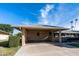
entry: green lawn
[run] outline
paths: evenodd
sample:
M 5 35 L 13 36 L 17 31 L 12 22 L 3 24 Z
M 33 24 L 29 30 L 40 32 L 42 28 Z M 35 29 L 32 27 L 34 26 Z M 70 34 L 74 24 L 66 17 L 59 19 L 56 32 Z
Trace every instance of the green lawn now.
M 68 44 L 69 45 L 73 46 L 77 48 L 79 48 L 79 41 L 76 41 L 76 42 Z
M 79 44 L 69 44 L 69 45 L 79 48 Z
M 20 47 L 21 46 L 17 47 L 13 47 L 9 48 L 8 45 L 8 41 L 0 41 L 0 56 L 12 56 L 17 52 Z
M 10 48 L 4 47 L 0 47 L 0 56 L 13 56 L 17 51 L 20 47 L 14 47 Z

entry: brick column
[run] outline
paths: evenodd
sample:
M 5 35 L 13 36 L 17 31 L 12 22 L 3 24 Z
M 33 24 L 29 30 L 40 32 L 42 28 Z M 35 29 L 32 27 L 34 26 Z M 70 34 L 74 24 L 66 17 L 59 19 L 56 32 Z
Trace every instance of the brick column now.
M 54 34 L 54 32 L 52 32 L 52 41 L 55 41 Z
M 25 29 L 22 29 L 22 45 L 23 47 L 26 43 L 25 44 L 26 38 L 26 33 Z
M 59 43 L 62 43 L 61 34 L 61 30 L 59 30 Z

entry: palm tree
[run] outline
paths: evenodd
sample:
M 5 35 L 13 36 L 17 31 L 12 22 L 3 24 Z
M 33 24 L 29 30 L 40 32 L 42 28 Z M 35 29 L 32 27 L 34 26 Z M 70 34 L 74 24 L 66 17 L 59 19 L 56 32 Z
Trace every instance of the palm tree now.
M 76 26 L 78 19 L 75 19 L 75 23 L 74 30 L 76 29 Z
M 74 26 L 73 25 L 73 21 L 70 21 L 71 25 L 71 30 L 73 30 Z

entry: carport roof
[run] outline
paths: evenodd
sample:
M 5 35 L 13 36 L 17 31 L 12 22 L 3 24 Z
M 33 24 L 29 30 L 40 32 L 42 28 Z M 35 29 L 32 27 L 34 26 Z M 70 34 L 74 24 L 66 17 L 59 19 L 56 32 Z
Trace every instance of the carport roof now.
M 41 29 L 48 30 L 68 30 L 70 28 L 66 28 L 57 26 L 45 25 L 25 25 L 27 26 L 23 25 L 19 25 L 21 26 L 13 26 L 14 28 L 21 29 L 23 28 L 28 29 L 40 29 L 43 30 Z

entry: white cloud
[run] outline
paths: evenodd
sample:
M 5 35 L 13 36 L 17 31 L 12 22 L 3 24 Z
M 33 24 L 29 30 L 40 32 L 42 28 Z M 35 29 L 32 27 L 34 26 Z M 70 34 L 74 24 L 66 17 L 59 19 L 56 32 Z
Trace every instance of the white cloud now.
M 41 14 L 41 17 L 46 18 L 48 15 L 49 11 L 53 8 L 54 8 L 54 5 L 48 5 L 47 3 L 46 7 L 40 10 Z
M 54 7 L 53 3 L 51 6 L 51 4 L 47 4 L 45 7 L 40 10 L 39 22 L 37 23 L 42 24 L 49 24 L 49 21 L 48 16 L 50 16 L 49 13 Z
M 56 8 L 55 4 L 47 4 L 45 7 L 40 10 L 39 20 L 38 24 L 42 24 L 49 25 L 59 26 L 59 22 L 60 24 L 62 19 L 62 21 L 65 20 L 61 18 L 64 18 L 64 12 L 63 11 L 64 7 L 63 9 L 63 4 L 62 4 L 57 7 Z M 62 13 L 61 14 L 61 12 L 62 12 Z

